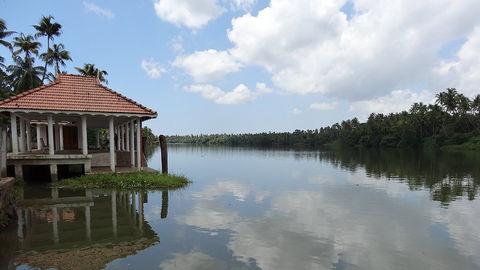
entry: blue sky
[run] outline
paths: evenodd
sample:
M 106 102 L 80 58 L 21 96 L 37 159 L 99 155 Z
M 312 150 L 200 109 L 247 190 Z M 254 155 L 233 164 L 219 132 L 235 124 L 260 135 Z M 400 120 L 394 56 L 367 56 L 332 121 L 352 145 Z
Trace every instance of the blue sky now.
M 65 70 L 75 74 L 74 66 L 92 63 L 109 72 L 108 86 L 157 111 L 160 117 L 147 123 L 157 134 L 231 133 L 268 131 L 291 131 L 295 129 L 317 128 L 355 116 L 364 119 L 371 111 L 388 112 L 405 109 L 414 101 L 430 102 L 437 91 L 449 87 L 456 87 L 470 96 L 477 94 L 480 77 L 479 46 L 480 20 L 473 10 L 480 10 L 479 1 L 408 1 L 394 1 L 386 7 L 377 1 L 307 0 L 292 1 L 218 0 L 58 1 L 0 1 L 0 15 L 12 30 L 33 34 L 32 24 L 36 23 L 42 15 L 52 15 L 63 27 L 63 35 L 54 42 L 62 42 L 71 53 L 73 60 Z

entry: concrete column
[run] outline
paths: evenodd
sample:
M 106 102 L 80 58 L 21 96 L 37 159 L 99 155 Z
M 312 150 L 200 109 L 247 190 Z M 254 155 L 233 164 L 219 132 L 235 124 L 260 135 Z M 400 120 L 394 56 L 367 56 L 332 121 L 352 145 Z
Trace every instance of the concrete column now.
M 50 169 L 51 181 L 54 182 L 58 181 L 58 168 L 56 163 L 52 164 L 50 164 Z
M 55 244 L 58 244 L 59 242 L 59 238 L 58 223 L 59 219 L 57 207 L 53 207 L 52 210 L 53 216 L 53 220 L 52 224 L 53 228 L 53 239 Z
M 125 128 L 126 134 L 125 132 L 126 138 L 126 144 L 125 149 L 126 151 L 130 151 L 130 132 L 129 127 L 130 129 L 130 124 L 128 123 L 125 124 Z
M 91 159 L 89 159 L 85 161 L 84 168 L 85 173 L 90 173 L 92 172 L 91 167 Z
M 135 224 L 136 224 L 136 218 L 137 220 L 136 211 L 136 192 L 132 192 L 132 206 L 131 210 L 132 218 Z
M 124 150 L 124 140 L 123 127 L 121 124 L 118 128 L 118 134 L 119 146 L 119 150 L 122 151 Z
M 113 233 L 116 238 L 117 234 L 117 215 L 116 198 L 116 191 L 112 191 L 111 194 L 111 201 L 112 217 L 112 221 Z
M 17 209 L 17 223 L 18 221 L 17 230 L 17 237 L 19 238 L 20 242 L 22 242 L 24 237 L 23 232 L 23 216 L 22 209 L 18 208 Z
M 85 206 L 85 211 L 86 229 L 86 236 L 88 240 L 91 240 L 91 219 L 90 206 Z
M 120 151 L 121 149 L 120 142 L 121 144 L 120 132 L 120 128 L 118 127 L 116 128 L 117 140 L 117 150 Z
M 134 129 L 135 127 L 134 120 L 131 120 L 130 123 L 130 127 L 129 131 L 130 135 L 130 143 L 131 149 L 130 147 L 131 161 L 131 166 L 132 168 L 135 167 L 135 147 L 134 134 L 135 130 Z
M 141 161 L 141 120 L 139 117 L 137 120 L 137 133 L 136 131 L 137 139 L 136 145 L 137 153 L 137 169 L 140 170 L 141 170 L 142 166 Z
M 114 118 L 112 117 L 110 117 L 109 122 L 109 143 L 110 161 L 110 167 L 112 172 L 115 172 L 115 151 L 114 132 Z
M 59 146 L 60 150 L 64 150 L 64 140 L 63 129 L 63 125 L 59 125 Z
M 98 150 L 100 147 L 100 131 L 101 130 L 97 129 L 95 131 L 95 146 Z
M 25 144 L 25 120 L 22 118 L 20 118 L 20 131 L 19 144 L 19 148 L 20 152 L 24 152 L 26 151 Z
M 138 223 L 139 229 L 142 233 L 143 231 L 143 197 L 143 193 L 141 192 L 139 192 L 138 197 Z
M 87 132 L 87 118 L 84 114 L 82 117 L 81 115 L 81 121 L 82 139 L 82 153 L 83 155 L 87 155 L 88 153 L 88 149 Z
M 18 165 L 18 164 L 14 166 L 15 172 L 15 178 L 18 180 L 22 180 L 23 178 L 23 169 L 22 165 Z
M 58 199 L 59 197 L 59 191 L 57 187 L 55 187 L 51 189 L 51 195 L 52 199 Z
M 11 134 L 12 152 L 14 153 L 18 153 L 18 141 L 17 124 L 17 119 L 15 114 L 13 113 L 11 113 Z
M 60 149 L 59 136 L 59 125 L 56 123 L 54 123 L 54 141 L 55 149 L 58 150 Z
M 42 149 L 41 138 L 41 126 L 40 124 L 36 124 L 36 136 L 37 146 L 37 150 L 41 150 Z
M 30 151 L 32 150 L 31 143 L 32 138 L 31 137 L 31 128 L 30 121 L 27 121 L 26 126 L 26 141 L 27 151 L 31 152 Z
M 54 144 L 53 127 L 53 117 L 52 115 L 48 115 L 47 119 L 48 121 L 48 139 L 49 155 L 54 155 Z

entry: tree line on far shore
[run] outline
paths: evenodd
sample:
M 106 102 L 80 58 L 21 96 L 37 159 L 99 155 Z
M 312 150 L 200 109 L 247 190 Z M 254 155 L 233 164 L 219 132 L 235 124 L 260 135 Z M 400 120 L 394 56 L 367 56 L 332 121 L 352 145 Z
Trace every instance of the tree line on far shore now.
M 32 26 L 33 33 L 29 34 L 16 32 L 8 29 L 7 24 L 4 20 L 0 18 L 0 47 L 6 48 L 10 55 L 0 55 L 0 100 L 8 97 L 34 88 L 50 82 L 54 81 L 57 74 L 63 73 L 68 61 L 72 61 L 71 55 L 63 43 L 58 43 L 57 40 L 62 34 L 62 25 L 55 20 L 53 16 L 43 16 L 36 25 Z M 108 74 L 106 71 L 96 68 L 94 64 L 85 64 L 81 67 L 75 67 L 79 74 L 98 77 L 100 81 L 107 83 L 106 77 Z M 8 58 L 10 58 L 9 64 L 6 64 Z
M 274 146 L 291 147 L 297 146 L 310 147 L 335 146 L 351 146 L 397 148 L 413 148 L 426 147 L 431 148 L 459 146 L 470 149 L 480 149 L 480 95 L 470 99 L 453 88 L 449 88 L 443 92 L 437 93 L 435 104 L 414 103 L 409 110 L 391 114 L 372 113 L 366 122 L 362 123 L 356 118 L 343 121 L 333 125 L 312 130 L 296 130 L 292 132 L 269 132 L 250 134 L 226 134 L 204 135 L 168 136 L 169 143 L 185 143 L 242 146 L 270 147 Z

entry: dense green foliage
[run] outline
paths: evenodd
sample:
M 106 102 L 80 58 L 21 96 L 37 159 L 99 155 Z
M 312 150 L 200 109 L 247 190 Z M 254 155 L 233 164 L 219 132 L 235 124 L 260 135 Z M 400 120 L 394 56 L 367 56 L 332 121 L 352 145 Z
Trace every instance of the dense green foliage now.
M 186 177 L 174 175 L 169 175 L 151 172 L 140 171 L 140 172 L 123 173 L 93 174 L 83 175 L 78 177 L 62 180 L 54 184 L 59 187 L 80 188 L 93 188 L 108 189 L 112 188 L 119 189 L 132 189 L 136 190 L 145 189 L 154 189 L 177 188 L 184 187 L 190 182 Z
M 145 143 L 148 145 L 154 145 L 159 143 L 158 137 L 157 136 L 153 134 L 152 130 L 148 127 L 144 126 L 143 128 L 142 126 L 142 138 L 144 139 L 144 143 Z
M 468 149 L 480 149 L 480 118 L 480 94 L 472 100 L 462 94 L 458 93 L 455 88 L 450 88 L 443 92 L 437 94 L 435 104 L 414 103 L 409 111 L 387 114 L 389 115 L 372 113 L 366 122 L 362 123 L 356 118 L 313 130 L 296 130 L 292 132 L 245 134 L 232 135 L 226 134 L 208 135 L 174 136 L 167 137 L 170 143 L 185 143 L 237 145 L 269 147 L 270 146 L 304 146 L 313 147 L 346 145 L 351 146 L 397 148 L 410 148 L 425 147 L 434 148 L 453 145 L 469 144 Z
M 62 33 L 62 25 L 56 21 L 52 16 L 43 16 L 36 25 L 33 25 L 34 34 L 18 33 L 14 31 L 9 31 L 6 22 L 0 18 L 0 45 L 8 49 L 11 60 L 7 66 L 6 62 L 8 58 L 4 55 L 0 55 L 0 100 L 8 97 L 31 89 L 39 86 L 49 81 L 53 81 L 56 75 L 65 72 L 61 69 L 66 66 L 67 61 L 72 61 L 69 51 L 65 49 L 64 45 L 60 43 L 54 43 L 56 38 L 60 37 Z M 98 77 L 100 81 L 107 83 L 106 77 L 107 72 L 97 68 L 92 64 L 86 64 L 81 68 L 76 68 L 80 74 L 94 76 Z M 46 41 L 46 46 L 42 46 L 42 40 Z M 38 65 L 39 62 L 43 62 L 43 65 Z M 53 69 L 53 73 L 48 69 Z

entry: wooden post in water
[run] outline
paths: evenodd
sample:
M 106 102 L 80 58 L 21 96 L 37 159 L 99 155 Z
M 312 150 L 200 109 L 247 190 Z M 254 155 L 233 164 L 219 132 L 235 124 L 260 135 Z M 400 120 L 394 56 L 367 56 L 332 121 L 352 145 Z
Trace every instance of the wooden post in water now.
M 161 219 L 163 219 L 167 218 L 168 212 L 168 204 L 169 198 L 168 190 L 164 190 L 163 192 L 162 190 L 162 197 L 161 214 Z
M 166 137 L 164 135 L 160 135 L 159 138 L 160 147 L 161 151 L 161 161 L 162 173 L 164 174 L 168 174 L 168 157 Z

